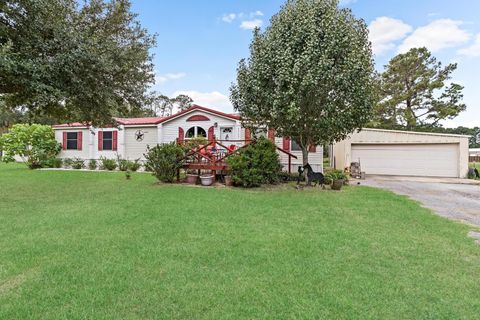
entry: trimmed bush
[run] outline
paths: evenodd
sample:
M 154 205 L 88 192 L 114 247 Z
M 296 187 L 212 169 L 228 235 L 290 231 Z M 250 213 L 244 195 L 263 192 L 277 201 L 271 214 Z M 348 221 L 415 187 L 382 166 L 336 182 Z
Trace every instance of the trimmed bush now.
M 110 159 L 103 157 L 100 158 L 101 163 L 101 167 L 103 170 L 107 170 L 112 171 L 116 169 L 117 167 L 117 161 L 114 159 Z
M 271 141 L 261 137 L 236 153 L 228 158 L 227 159 L 231 171 L 232 179 L 235 185 L 246 187 L 256 187 L 265 184 L 274 184 L 280 181 L 281 168 L 282 168 L 278 154 L 276 151 L 276 147 Z
M 148 171 L 152 171 L 154 176 L 161 182 L 172 183 L 176 177 L 177 171 L 181 169 L 184 163 L 185 149 L 181 146 L 174 142 L 172 143 L 158 145 L 152 148 L 149 147 L 145 157 L 147 161 L 145 166 Z
M 97 161 L 94 159 L 93 159 L 89 161 L 88 166 L 89 170 L 96 170 L 97 168 Z
M 44 168 L 61 168 L 63 163 L 62 159 L 60 158 L 52 158 L 42 161 L 41 166 Z
M 85 168 L 85 163 L 83 159 L 76 157 L 78 158 L 73 158 L 72 161 L 71 167 L 74 169 L 81 169 Z
M 64 158 L 63 161 L 63 167 L 66 168 L 71 168 L 72 164 L 73 164 L 73 160 L 70 158 Z
M 140 161 L 140 159 L 135 159 L 137 160 L 131 161 L 129 163 L 129 170 L 130 170 L 134 172 L 138 171 L 141 167 L 142 165 Z

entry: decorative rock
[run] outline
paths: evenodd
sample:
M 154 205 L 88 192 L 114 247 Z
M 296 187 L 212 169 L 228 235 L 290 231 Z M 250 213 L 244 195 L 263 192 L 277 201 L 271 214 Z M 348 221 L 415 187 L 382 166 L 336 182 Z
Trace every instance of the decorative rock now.
M 480 232 L 476 232 L 472 231 L 468 233 L 468 236 L 475 239 L 479 239 L 479 240 L 475 241 L 480 244 Z

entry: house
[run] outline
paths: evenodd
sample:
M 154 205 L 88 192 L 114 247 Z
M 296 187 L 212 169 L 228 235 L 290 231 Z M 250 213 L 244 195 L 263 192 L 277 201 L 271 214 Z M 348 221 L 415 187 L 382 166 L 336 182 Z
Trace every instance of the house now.
M 360 162 L 361 170 L 371 175 L 391 175 L 414 176 L 450 177 L 461 178 L 466 177 L 468 172 L 469 150 L 469 136 L 438 133 L 429 133 L 374 129 L 363 129 L 362 131 L 353 133 L 349 138 L 334 145 L 332 162 L 336 168 L 343 169 L 350 166 L 350 162 Z
M 63 146 L 59 158 L 73 158 L 77 157 L 85 160 L 94 159 L 119 157 L 131 160 L 139 159 L 144 160 L 144 154 L 149 146 L 176 141 L 181 142 L 198 137 L 204 137 L 210 140 L 214 139 L 219 140 L 225 145 L 243 146 L 252 136 L 249 130 L 242 127 L 239 115 L 220 112 L 215 110 L 195 105 L 186 110 L 167 117 L 131 118 L 116 118 L 117 127 L 96 128 L 79 123 L 63 124 L 53 126 L 56 138 Z M 298 166 L 302 165 L 302 153 L 298 146 L 288 138 L 276 137 L 272 129 L 263 135 L 274 141 L 279 150 L 280 160 L 285 170 L 296 171 Z M 315 171 L 323 171 L 323 149 L 320 145 L 310 148 L 309 160 Z M 295 155 L 297 159 L 288 156 Z
M 480 157 L 480 148 L 473 148 L 469 149 L 469 155 L 473 157 Z

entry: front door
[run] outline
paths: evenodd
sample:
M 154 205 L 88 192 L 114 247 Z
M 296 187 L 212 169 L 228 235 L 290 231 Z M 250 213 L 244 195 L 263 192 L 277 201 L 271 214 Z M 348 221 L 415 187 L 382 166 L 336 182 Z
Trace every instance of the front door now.
M 222 141 L 226 141 L 233 140 L 233 127 L 221 127 L 220 130 L 220 140 Z

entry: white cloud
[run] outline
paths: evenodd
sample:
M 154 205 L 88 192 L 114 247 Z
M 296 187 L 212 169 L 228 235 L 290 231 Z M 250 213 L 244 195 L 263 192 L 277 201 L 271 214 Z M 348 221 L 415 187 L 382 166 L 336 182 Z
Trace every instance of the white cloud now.
M 462 55 L 470 57 L 480 57 L 480 32 L 476 37 L 474 43 L 470 46 L 459 50 L 458 52 L 461 56 Z
M 398 52 L 405 52 L 412 48 L 419 47 L 426 47 L 434 53 L 446 48 L 456 47 L 465 43 L 471 38 L 470 34 L 459 27 L 463 24 L 463 22 L 450 19 L 439 19 L 433 21 L 429 24 L 418 28 L 408 37 L 404 41 L 399 47 Z
M 158 85 L 160 85 L 172 80 L 177 80 L 185 77 L 186 75 L 186 73 L 182 72 L 178 73 L 169 73 L 161 75 L 156 75 L 155 78 L 155 83 Z
M 356 0 L 340 0 L 339 3 L 340 6 L 344 6 L 355 3 L 356 2 L 358 1 Z
M 225 23 L 230 23 L 234 21 L 237 16 L 235 13 L 229 13 L 231 14 L 226 14 L 222 17 L 222 21 L 227 22 Z
M 409 33 L 414 29 L 409 25 L 400 20 L 383 16 L 385 17 L 379 17 L 372 21 L 369 27 L 370 35 L 369 33 L 370 40 L 372 44 L 374 54 L 379 55 L 391 50 L 395 47 L 395 42 L 404 38 Z
M 193 90 L 180 90 L 173 93 L 171 97 L 175 97 L 181 94 L 188 95 L 193 100 L 195 104 L 206 107 L 221 111 L 228 112 L 232 112 L 233 108 L 228 97 L 225 95 L 217 91 L 209 92 L 201 92 Z
M 252 12 L 250 13 L 250 17 L 263 16 L 264 16 L 263 12 L 262 12 L 258 10 L 254 12 Z
M 258 27 L 261 27 L 263 23 L 263 21 L 259 19 L 253 19 L 255 20 L 250 20 L 242 21 L 240 28 L 247 30 L 252 30 Z

